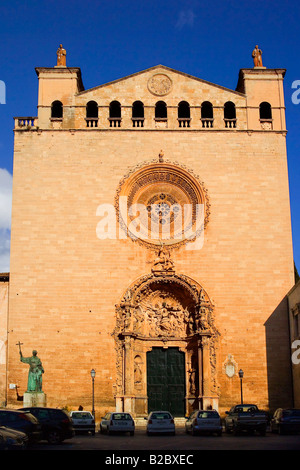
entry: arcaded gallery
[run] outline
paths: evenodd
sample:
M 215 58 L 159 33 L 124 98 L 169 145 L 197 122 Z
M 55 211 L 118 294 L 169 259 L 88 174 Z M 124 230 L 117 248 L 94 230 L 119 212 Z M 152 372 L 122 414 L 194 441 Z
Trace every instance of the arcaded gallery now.
M 18 344 L 22 344 L 22 355 L 30 357 L 34 349 L 43 364 L 42 389 L 48 406 L 91 409 L 91 370 L 95 370 L 94 393 L 96 416 L 102 416 L 109 410 L 130 411 L 135 417 L 146 416 L 153 409 L 167 409 L 175 416 L 184 416 L 198 408 L 216 408 L 222 413 L 240 401 L 240 369 L 244 372 L 243 385 L 244 400 L 269 410 L 292 405 L 292 395 L 287 294 L 294 284 L 294 272 L 287 162 L 285 110 L 283 88 L 285 69 L 267 67 L 248 56 L 240 59 L 248 67 L 235 71 L 237 87 L 233 90 L 160 64 L 117 80 L 85 89 L 80 68 L 68 65 L 73 61 L 61 46 L 55 66 L 36 67 L 38 86 L 37 117 L 15 117 L 15 130 L 10 274 L 2 278 L 1 289 L 7 289 L 6 303 L 0 312 L 3 319 L 7 310 L 7 352 L 1 374 L 5 378 L 1 393 L 2 401 L 14 408 L 26 391 L 28 369 L 20 359 Z

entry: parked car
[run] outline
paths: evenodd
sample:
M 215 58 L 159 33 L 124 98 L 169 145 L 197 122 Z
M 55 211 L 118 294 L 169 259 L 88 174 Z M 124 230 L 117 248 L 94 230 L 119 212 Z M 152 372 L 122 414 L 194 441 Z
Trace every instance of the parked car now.
M 300 409 L 286 409 L 279 408 L 275 412 L 271 421 L 270 427 L 272 432 L 277 432 L 280 434 L 294 433 L 300 432 Z
M 0 450 L 22 450 L 27 448 L 28 446 L 29 439 L 26 433 L 7 427 L 1 425 L 0 430 Z
M 54 408 L 38 407 L 29 407 L 21 409 L 24 411 L 29 411 L 39 422 L 41 426 L 42 434 L 42 439 L 46 440 L 51 444 L 55 444 L 60 443 L 66 439 L 72 438 L 75 434 L 71 420 L 67 413 L 63 410 Z
M 268 415 L 265 411 L 259 410 L 257 406 L 253 404 L 240 404 L 231 408 L 230 411 L 226 411 L 227 415 L 225 419 L 225 430 L 228 434 L 232 431 L 235 434 L 241 431 L 255 432 L 256 431 L 260 433 L 261 435 L 265 435 L 269 419 Z
M 197 410 L 192 413 L 189 417 L 186 422 L 185 428 L 187 433 L 194 435 L 202 433 L 209 433 L 214 434 L 215 432 L 218 436 L 222 436 L 222 424 L 221 419 L 219 413 L 215 410 Z
M 37 442 L 41 439 L 42 435 L 41 425 L 38 421 L 30 412 L 26 411 L 15 410 L 9 409 L 0 409 L 0 426 L 8 427 L 18 431 L 24 432 L 28 436 L 29 444 Z
M 95 433 L 95 421 L 93 416 L 91 412 L 87 411 L 71 411 L 70 413 L 70 417 L 72 422 L 75 433 L 86 432 L 91 432 L 93 436 Z
M 135 430 L 135 423 L 130 413 L 118 412 L 108 412 L 102 419 L 100 426 L 100 432 L 102 433 L 106 432 L 110 434 L 114 432 L 129 432 L 133 437 Z
M 149 435 L 152 433 L 169 433 L 175 435 L 175 425 L 173 416 L 167 411 L 154 411 L 149 414 L 147 421 L 147 434 Z

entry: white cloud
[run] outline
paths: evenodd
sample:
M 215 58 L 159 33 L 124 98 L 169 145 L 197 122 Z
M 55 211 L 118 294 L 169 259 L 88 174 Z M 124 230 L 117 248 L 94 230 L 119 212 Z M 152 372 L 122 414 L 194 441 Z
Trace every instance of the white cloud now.
M 178 18 L 176 23 L 176 27 L 177 29 L 181 29 L 186 26 L 191 27 L 193 27 L 195 18 L 196 16 L 191 8 L 187 10 L 181 10 L 179 13 Z
M 12 175 L 5 169 L 0 169 L 0 229 L 10 229 L 11 223 L 11 215 L 12 193 Z
M 0 230 L 0 273 L 6 273 L 10 271 L 10 231 L 8 230 Z
M 0 272 L 9 272 L 10 245 L 11 212 L 12 196 L 12 175 L 5 169 L 0 169 Z

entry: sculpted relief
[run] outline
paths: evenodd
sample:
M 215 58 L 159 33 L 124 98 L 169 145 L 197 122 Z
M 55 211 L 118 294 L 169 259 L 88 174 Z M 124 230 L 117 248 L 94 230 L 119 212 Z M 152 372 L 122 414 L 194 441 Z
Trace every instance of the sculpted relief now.
M 146 248 L 155 252 L 150 273 L 139 278 L 126 290 L 116 308 L 116 326 L 113 333 L 116 341 L 116 361 L 117 375 L 115 389 L 122 409 L 123 404 L 122 400 L 136 399 L 136 408 L 147 400 L 147 353 L 156 348 L 176 348 L 185 353 L 185 375 L 188 393 L 193 403 L 199 395 L 216 396 L 218 387 L 216 372 L 216 352 L 219 334 L 215 326 L 213 305 L 208 295 L 199 283 L 183 274 L 177 274 L 171 254 L 202 234 L 209 220 L 210 206 L 207 191 L 201 181 L 184 167 L 165 160 L 162 151 L 159 155 L 159 162 L 154 161 L 142 164 L 134 168 L 121 180 L 117 192 L 115 205 L 120 225 L 126 234 Z M 136 221 L 136 214 L 131 209 L 136 206 L 144 208 L 143 217 L 139 218 L 139 233 L 134 232 L 132 223 Z M 203 220 L 198 224 L 198 207 L 202 208 Z M 139 408 L 140 413 L 146 413 L 145 409 Z
M 143 338 L 155 338 L 170 337 L 184 339 L 197 333 L 202 332 L 211 333 L 213 326 L 213 311 L 211 303 L 204 291 L 185 276 L 179 276 L 175 274 L 174 264 L 170 257 L 170 252 L 163 245 L 154 261 L 151 275 L 143 277 L 138 283 L 126 292 L 121 302 L 117 307 L 117 329 L 120 335 L 130 333 Z

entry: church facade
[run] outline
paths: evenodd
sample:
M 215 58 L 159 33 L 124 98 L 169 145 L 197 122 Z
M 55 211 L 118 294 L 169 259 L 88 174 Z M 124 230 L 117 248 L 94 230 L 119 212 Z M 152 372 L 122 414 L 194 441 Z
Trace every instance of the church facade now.
M 130 411 L 135 416 L 142 416 L 154 409 L 168 409 L 176 416 L 183 416 L 200 407 L 213 407 L 222 412 L 240 401 L 240 368 L 243 372 L 243 400 L 271 410 L 292 403 L 287 293 L 294 284 L 293 260 L 286 147 L 286 132 L 283 84 L 285 70 L 257 66 L 240 70 L 236 90 L 231 90 L 162 65 L 86 90 L 83 85 L 80 69 L 58 62 L 57 67 L 37 67 L 39 89 L 37 117 L 15 118 L 15 136 L 7 356 L 7 404 L 17 406 L 17 395 L 11 384 L 17 384 L 18 394 L 26 392 L 27 370 L 20 361 L 17 343 L 21 341 L 24 357 L 36 350 L 44 365 L 43 386 L 48 406 L 91 409 L 91 368 L 96 371 L 94 393 L 96 415 L 101 416 L 110 409 Z

